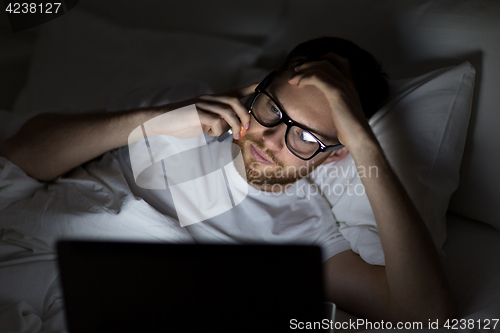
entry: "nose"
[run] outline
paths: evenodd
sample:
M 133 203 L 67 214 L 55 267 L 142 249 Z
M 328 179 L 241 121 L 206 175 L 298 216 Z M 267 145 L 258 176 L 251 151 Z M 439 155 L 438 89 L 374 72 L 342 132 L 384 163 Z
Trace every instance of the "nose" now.
M 287 126 L 283 123 L 271 128 L 266 128 L 263 133 L 263 139 L 266 146 L 267 147 L 275 151 L 280 151 L 285 145 L 285 135 Z

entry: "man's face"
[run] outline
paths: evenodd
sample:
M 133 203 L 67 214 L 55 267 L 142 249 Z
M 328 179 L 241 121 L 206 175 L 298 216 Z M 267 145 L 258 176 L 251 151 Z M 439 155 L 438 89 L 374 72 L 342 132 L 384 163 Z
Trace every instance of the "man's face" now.
M 241 138 L 235 142 L 241 147 L 248 182 L 255 187 L 263 190 L 276 192 L 304 177 L 326 160 L 330 153 L 320 153 L 310 160 L 305 161 L 295 156 L 286 146 L 285 139 L 286 125 L 281 123 L 274 127 L 270 128 L 262 126 L 252 117 L 249 129 L 241 133 Z M 290 118 L 302 125 L 313 133 L 326 145 L 338 144 L 337 133 L 328 103 L 324 95 L 318 88 L 311 86 L 300 88 L 287 82 L 294 73 L 288 71 L 274 79 L 266 90 L 279 103 Z

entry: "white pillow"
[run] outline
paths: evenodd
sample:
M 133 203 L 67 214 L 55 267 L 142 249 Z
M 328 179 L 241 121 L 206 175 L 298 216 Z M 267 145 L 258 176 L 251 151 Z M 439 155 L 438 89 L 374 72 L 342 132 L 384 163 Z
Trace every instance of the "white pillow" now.
M 384 151 L 391 165 L 406 189 L 428 227 L 440 255 L 444 258 L 442 247 L 446 237 L 446 213 L 451 195 L 458 187 L 460 167 L 470 115 L 475 75 L 475 70 L 468 61 L 458 66 L 440 69 L 415 78 L 390 82 L 390 101 L 370 119 L 370 124 Z M 369 263 L 383 265 L 385 261 L 372 210 L 360 182 L 353 160 L 349 154 L 345 159 L 319 168 L 310 178 L 320 187 L 332 206 L 332 210 L 344 236 L 350 243 L 353 250 Z

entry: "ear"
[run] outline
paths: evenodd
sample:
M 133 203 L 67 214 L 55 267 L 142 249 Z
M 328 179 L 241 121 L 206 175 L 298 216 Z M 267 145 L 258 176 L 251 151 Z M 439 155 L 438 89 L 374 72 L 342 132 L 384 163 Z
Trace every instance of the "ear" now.
M 341 160 L 346 157 L 349 152 L 348 151 L 346 147 L 343 147 L 343 148 L 333 151 L 327 158 L 322 164 L 327 164 L 334 161 L 338 161 Z

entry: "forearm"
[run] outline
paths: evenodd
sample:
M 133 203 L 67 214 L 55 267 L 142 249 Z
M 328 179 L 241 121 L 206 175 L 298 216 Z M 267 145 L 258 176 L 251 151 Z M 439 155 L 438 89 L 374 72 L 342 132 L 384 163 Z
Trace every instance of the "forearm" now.
M 40 180 L 51 180 L 63 174 L 77 166 L 90 160 L 102 154 L 107 151 L 127 144 L 129 135 L 132 130 L 147 120 L 153 118 L 162 113 L 157 109 L 149 109 L 108 113 L 104 112 L 99 112 L 75 114 L 41 114 L 31 119 L 12 137 L 8 139 L 0 145 L 0 154 L 6 157 L 23 169 L 29 175 Z
M 51 180 L 88 161 L 110 150 L 143 138 L 143 132 L 135 129 L 151 119 L 158 117 L 148 130 L 148 135 L 170 135 L 182 138 L 200 135 L 200 128 L 203 133 L 218 136 L 231 127 L 237 136 L 241 127 L 240 119 L 244 120 L 244 124 L 249 123 L 249 114 L 239 100 L 249 95 L 255 89 L 256 83 L 221 95 L 204 95 L 176 103 L 154 107 L 112 113 L 98 112 L 68 115 L 58 114 L 43 114 L 35 117 L 26 123 L 17 134 L 0 144 L 0 155 L 5 156 L 20 167 L 29 175 L 40 180 Z M 164 114 L 177 109 L 169 115 Z
M 369 133 L 365 138 L 352 145 L 350 151 L 359 170 L 374 170 L 378 172 L 365 172 L 366 177 L 361 178 L 374 213 L 377 224 L 386 261 L 386 273 L 391 312 L 399 317 L 421 319 L 425 317 L 431 320 L 437 316 L 450 316 L 452 298 L 439 259 L 438 254 L 428 231 L 423 221 L 404 188 L 392 170 L 376 139 Z
M 297 74 L 288 82 L 301 88 L 308 85 L 315 86 L 323 92 L 329 105 L 338 140 L 349 150 L 359 170 L 366 171 L 362 181 L 376 220 L 387 266 L 380 270 L 367 269 L 364 265 L 353 266 L 344 264 L 343 266 L 350 272 L 366 274 L 357 278 L 349 277 L 357 283 L 347 288 L 360 299 L 368 300 L 369 305 L 364 304 L 364 313 L 372 316 L 383 317 L 390 320 L 420 320 L 449 318 L 453 309 L 452 297 L 439 261 L 438 255 L 427 228 L 403 187 L 392 170 L 384 154 L 367 121 L 351 71 L 351 65 L 348 60 L 335 54 L 329 54 L 322 56 L 325 60 L 307 63 L 299 66 L 294 69 Z M 330 275 L 333 281 L 338 281 L 345 285 L 345 280 L 335 274 L 334 262 L 343 265 L 340 259 L 331 259 L 332 269 Z M 336 295 L 344 295 L 337 285 L 330 286 L 332 298 Z M 375 297 L 363 295 L 376 288 Z M 352 304 L 348 297 L 344 296 L 345 304 Z M 354 259 L 346 258 L 346 262 L 355 263 Z M 372 169 L 378 170 L 373 174 Z

